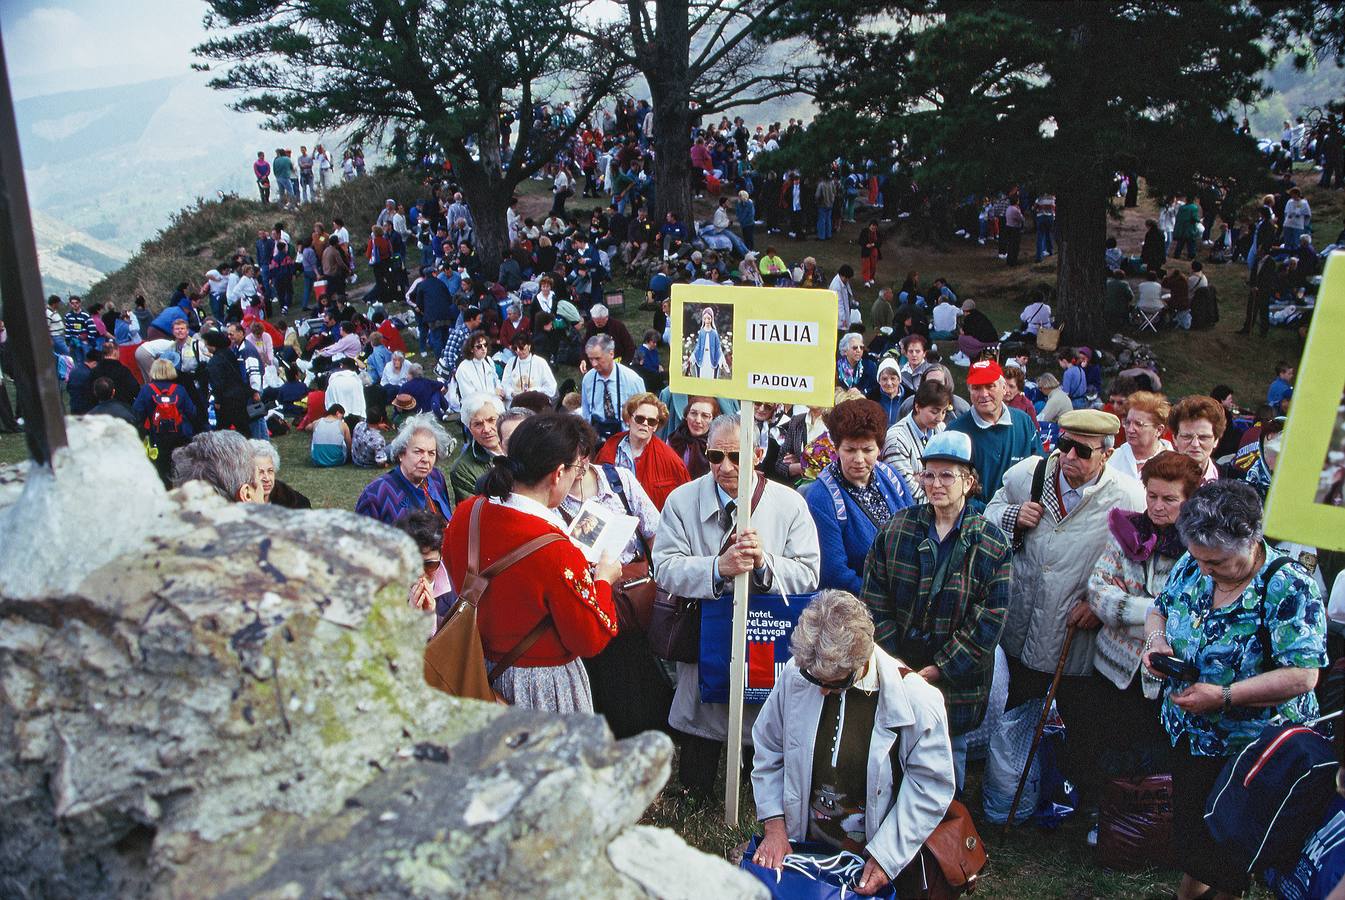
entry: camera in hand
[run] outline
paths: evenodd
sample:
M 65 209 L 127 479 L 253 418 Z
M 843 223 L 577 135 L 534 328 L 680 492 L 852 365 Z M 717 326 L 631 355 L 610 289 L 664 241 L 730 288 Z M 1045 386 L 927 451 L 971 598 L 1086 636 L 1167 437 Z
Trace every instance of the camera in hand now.
M 1199 669 L 1195 664 L 1172 655 L 1153 654 L 1150 658 L 1150 663 L 1153 669 L 1175 679 L 1186 682 L 1194 683 L 1199 680 Z

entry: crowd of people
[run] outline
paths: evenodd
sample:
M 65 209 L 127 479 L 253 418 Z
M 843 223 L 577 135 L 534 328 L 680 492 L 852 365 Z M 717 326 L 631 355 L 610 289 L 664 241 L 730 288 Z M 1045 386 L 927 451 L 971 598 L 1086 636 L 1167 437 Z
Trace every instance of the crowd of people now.
M 764 706 L 747 706 L 744 725 L 757 811 L 766 831 L 756 861 L 774 867 L 804 838 L 865 852 L 864 894 L 898 881 L 965 781 L 969 736 L 987 717 L 997 654 L 1008 662 L 1008 709 L 1043 698 L 1060 670 L 1055 699 L 1067 733 L 1064 767 L 1093 814 L 1105 779 L 1171 772 L 1182 898 L 1241 890 L 1247 875 L 1224 866 L 1201 817 L 1213 774 L 1275 715 L 1298 721 L 1315 716 L 1317 670 L 1327 665 L 1326 615 L 1316 558 L 1264 538 L 1260 517 L 1295 372 L 1283 363 L 1257 416 L 1240 415 L 1231 390 L 1169 399 L 1158 371 L 1139 364 L 1106 377 L 1100 352 L 1064 346 L 1041 362 L 1035 339 L 1054 324 L 1048 296 L 1036 297 L 1007 338 L 943 277 L 925 286 L 914 270 L 861 311 L 850 264 L 828 277 L 811 256 L 787 265 L 773 243 L 756 252 L 756 232 L 826 240 L 865 203 L 881 207 L 885 180 L 866 167 L 836 166 L 815 180 L 753 171 L 754 157 L 802 133 L 799 125 L 749 131 L 740 119 L 699 130 L 691 156 L 697 187 L 715 199 L 706 223 L 651 222 L 649 111 L 620 104 L 609 129 L 585 128 L 553 169 L 553 206 L 540 222 L 510 210 L 510 250 L 496 272 L 481 271 L 470 204 L 447 178 L 427 179 L 423 197 L 386 201 L 358 255 L 374 280 L 360 309 L 346 297 L 357 267 L 355 244 L 339 219 L 293 241 L 283 221 L 176 293 L 160 313 L 50 299 L 47 320 L 74 413 L 118 414 L 141 430 L 166 481 L 205 480 L 229 501 L 307 506 L 308 500 L 278 479 L 279 457 L 268 438 L 292 429 L 310 432 L 313 465 L 383 468 L 360 494 L 354 510 L 408 532 L 425 560 L 408 600 L 427 614 L 427 637 L 453 613 L 471 544 L 488 560 L 527 548 L 526 562 L 496 573 L 478 610 L 478 629 L 498 694 L 516 706 L 604 714 L 618 736 L 661 727 L 679 741 L 678 785 L 699 802 L 711 798 L 728 732 L 728 705 L 702 699 L 698 651 L 662 661 L 628 609 L 640 582 L 703 605 L 725 603 L 740 575 L 759 593 L 813 596 L 792 633 L 792 657 Z M 836 401 L 830 408 L 755 404 L 753 457 L 740 453 L 740 406 L 731 398 L 672 394 L 658 350 L 670 342 L 669 292 L 677 282 L 828 287 L 837 295 Z M 589 502 L 639 523 L 623 548 L 592 561 L 570 540 L 532 549 L 537 538 L 567 533 Z M 613 308 L 625 298 L 607 289 L 623 269 L 648 273 L 653 328 L 633 336 Z M 296 165 L 269 167 L 296 206 L 324 187 L 321 147 Z M 982 240 L 1006 238 L 1005 260 L 1015 263 L 1024 218 L 1016 195 L 999 214 L 987 203 Z M 862 285 L 880 284 L 882 212 L 858 240 Z M 1038 258 L 1052 253 L 1053 196 L 1033 196 Z M 744 465 L 758 472 L 750 527 L 737 527 L 738 483 Z M 1183 205 L 1164 253 L 1194 252 Z M 565 208 L 576 189 L 611 202 L 576 219 Z M 1267 204 L 1284 231 L 1257 236 L 1260 260 L 1295 227 Z M 1179 679 L 1154 666 L 1155 655 L 1176 656 L 1192 667 Z

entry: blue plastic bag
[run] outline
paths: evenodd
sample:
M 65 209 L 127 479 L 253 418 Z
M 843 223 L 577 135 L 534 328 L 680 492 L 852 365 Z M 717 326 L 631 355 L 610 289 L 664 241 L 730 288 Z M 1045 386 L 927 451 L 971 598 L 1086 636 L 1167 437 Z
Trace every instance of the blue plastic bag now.
M 774 900 L 839 900 L 856 897 L 854 886 L 858 881 L 863 868 L 863 859 L 853 854 L 843 853 L 825 844 L 810 842 L 791 843 L 793 851 L 780 871 L 756 865 L 751 860 L 761 841 L 761 837 L 753 837 L 748 844 L 739 867 L 750 874 L 769 889 Z M 874 895 L 881 900 L 896 900 L 895 888 L 890 887 Z
M 815 595 L 754 595 L 749 596 L 747 638 L 747 676 L 745 682 L 744 701 L 749 704 L 763 704 L 790 658 L 789 639 L 803 610 Z M 731 594 L 721 598 L 702 602 L 699 667 L 699 689 L 701 702 L 723 704 L 729 702 L 730 656 L 733 609 Z

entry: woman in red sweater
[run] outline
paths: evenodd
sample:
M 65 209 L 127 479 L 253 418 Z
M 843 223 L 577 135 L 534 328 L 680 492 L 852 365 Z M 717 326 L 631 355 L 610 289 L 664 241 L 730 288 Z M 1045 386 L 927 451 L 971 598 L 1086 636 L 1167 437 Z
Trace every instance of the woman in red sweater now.
M 688 470 L 680 455 L 667 444 L 655 436 L 655 432 L 667 424 L 669 416 L 667 406 L 652 393 L 640 393 L 628 399 L 623 408 L 623 417 L 628 429 L 609 438 L 599 451 L 595 460 L 599 464 L 611 464 L 633 471 L 637 479 L 656 507 L 661 511 L 667 496 L 677 487 L 691 480 Z
M 478 605 L 477 620 L 488 669 L 524 641 L 539 623 L 549 619 L 549 626 L 495 682 L 494 689 L 513 705 L 562 713 L 593 711 L 590 686 L 580 659 L 598 654 L 618 631 L 610 584 L 621 577 L 620 562 L 605 557 L 592 572 L 581 550 L 567 538 L 547 544 L 495 576 Z M 454 587 L 461 588 L 467 568 L 469 528 L 474 506 L 481 504 L 479 572 L 524 543 L 550 533 L 564 534 L 564 522 L 555 511 L 570 491 L 597 439 L 589 425 L 573 415 L 544 414 L 527 418 L 511 435 L 509 456 L 495 457 L 484 481 L 484 495 L 471 498 L 457 507 L 444 537 L 442 552 Z

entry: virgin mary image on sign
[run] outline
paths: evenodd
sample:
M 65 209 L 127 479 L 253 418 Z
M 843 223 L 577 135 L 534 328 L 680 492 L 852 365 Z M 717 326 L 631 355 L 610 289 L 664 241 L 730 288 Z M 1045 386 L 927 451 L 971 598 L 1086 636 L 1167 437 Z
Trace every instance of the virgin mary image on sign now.
M 706 306 L 701 309 L 698 328 L 693 338 L 688 334 L 686 351 L 684 355 L 684 372 L 691 377 L 706 379 L 731 379 L 731 347 L 728 342 L 731 338 L 731 332 L 722 336 L 716 324 L 716 308 Z

